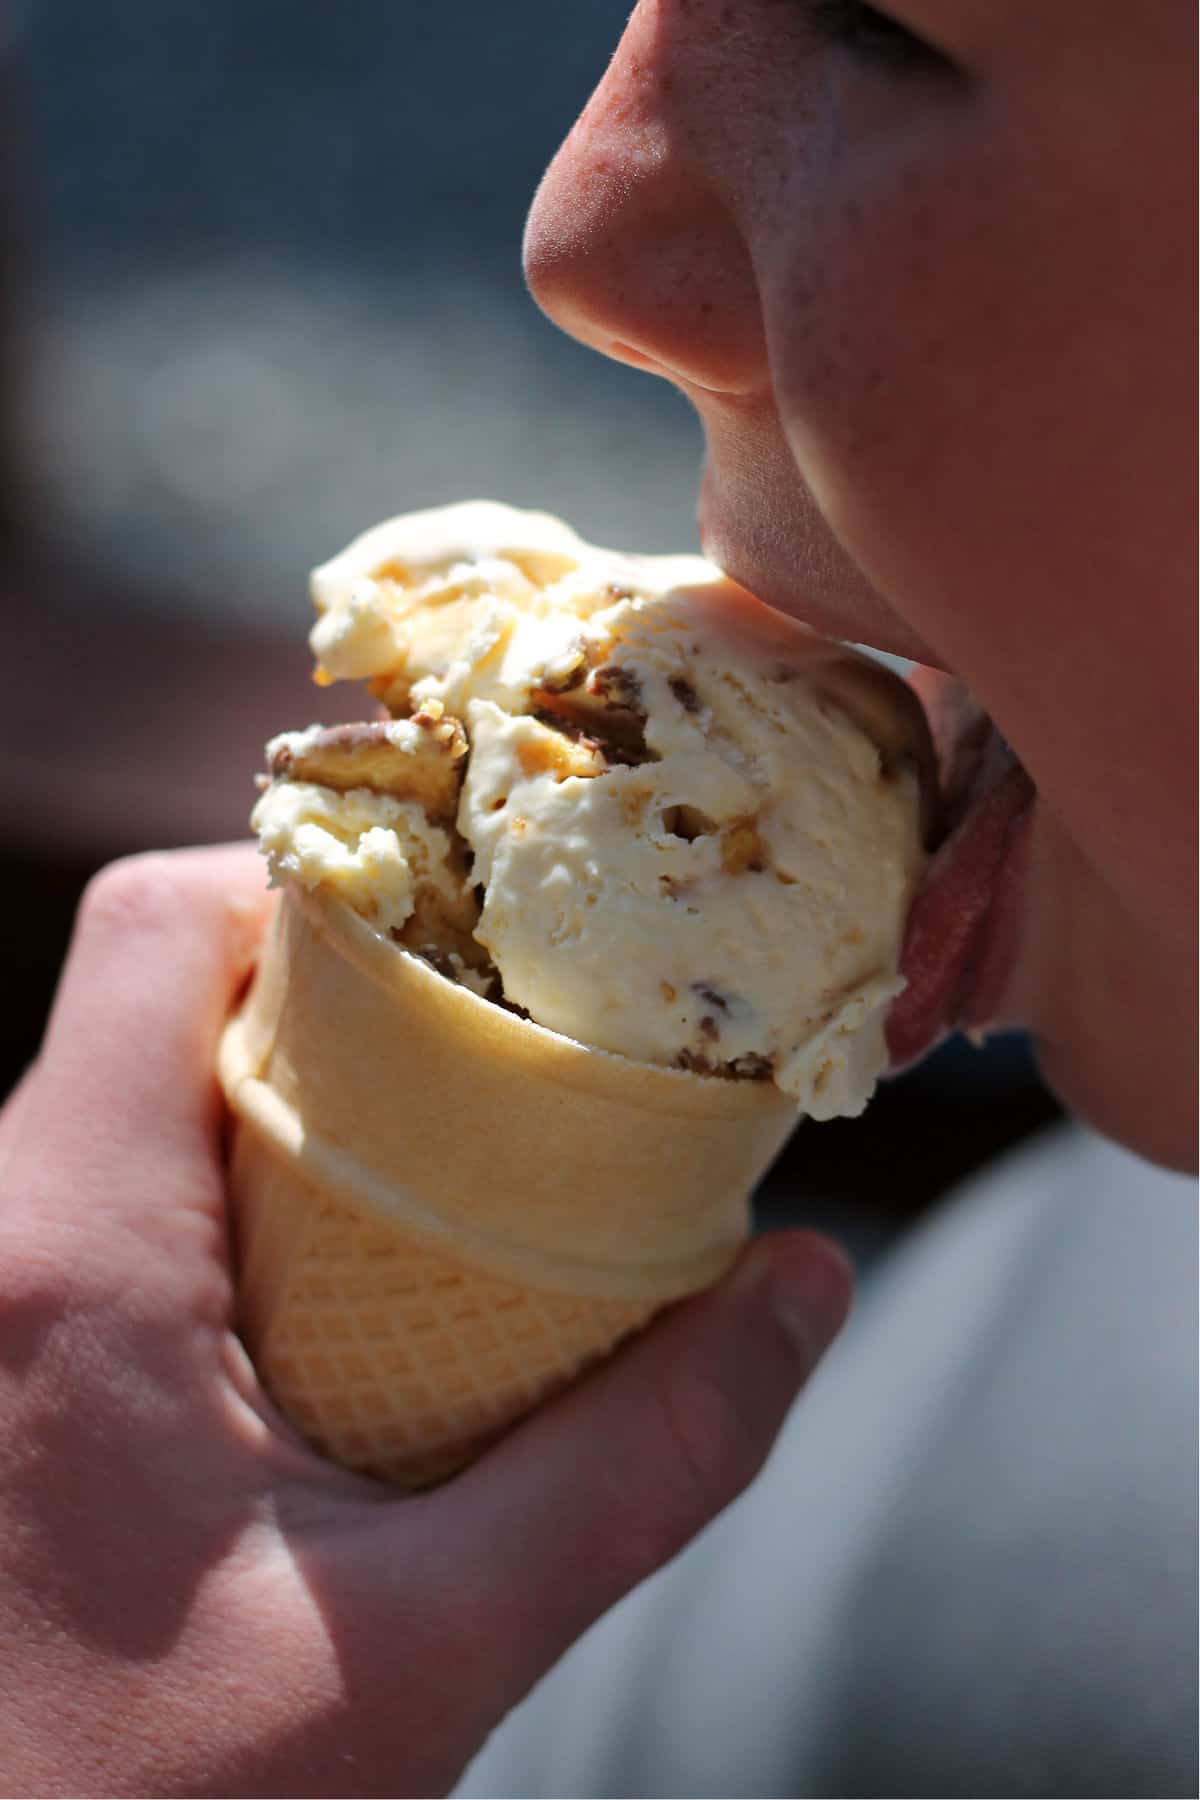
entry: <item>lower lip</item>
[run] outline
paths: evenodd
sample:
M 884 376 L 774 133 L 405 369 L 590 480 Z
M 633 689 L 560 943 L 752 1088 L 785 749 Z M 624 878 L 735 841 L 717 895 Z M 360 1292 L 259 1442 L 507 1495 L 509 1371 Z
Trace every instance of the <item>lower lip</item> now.
M 1017 960 L 1035 791 L 1024 769 L 1013 762 L 974 799 L 960 822 L 933 856 L 908 916 L 900 969 L 908 984 L 888 1015 L 887 1040 L 893 1069 L 903 1068 L 921 1056 L 953 1029 L 976 1031 L 1005 1022 L 1004 1003 Z

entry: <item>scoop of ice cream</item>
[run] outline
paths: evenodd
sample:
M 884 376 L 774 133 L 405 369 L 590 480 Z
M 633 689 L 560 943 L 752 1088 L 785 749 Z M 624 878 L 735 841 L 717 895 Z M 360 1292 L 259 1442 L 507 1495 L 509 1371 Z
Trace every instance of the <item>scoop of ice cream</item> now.
M 482 502 L 389 521 L 314 574 L 318 679 L 364 678 L 393 719 L 373 729 L 392 734 L 415 719 L 464 732 L 454 771 L 454 807 L 416 809 L 397 790 L 415 770 L 411 749 L 393 745 L 389 816 L 379 814 L 378 773 L 358 787 L 345 767 L 322 804 L 286 796 L 330 734 L 306 734 L 309 754 L 280 767 L 255 817 L 278 876 L 338 887 L 345 900 L 413 950 L 432 916 L 464 967 L 462 908 L 448 931 L 448 893 L 467 903 L 477 982 L 494 969 L 496 993 L 543 1025 L 599 1049 L 709 1075 L 773 1080 L 813 1117 L 860 1112 L 886 1062 L 882 1021 L 902 983 L 897 973 L 904 920 L 923 865 L 922 826 L 931 756 L 921 708 L 899 681 L 873 663 L 770 611 L 699 558 L 631 557 L 587 546 L 559 521 Z

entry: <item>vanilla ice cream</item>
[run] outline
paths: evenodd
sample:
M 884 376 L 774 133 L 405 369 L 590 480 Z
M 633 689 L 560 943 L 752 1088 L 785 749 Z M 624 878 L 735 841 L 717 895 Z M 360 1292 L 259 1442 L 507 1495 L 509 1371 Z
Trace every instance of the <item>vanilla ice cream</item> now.
M 883 1019 L 902 982 L 897 972 L 905 917 L 925 860 L 922 839 L 931 757 L 922 712 L 903 684 L 873 663 L 769 611 L 699 558 L 633 557 L 591 548 L 558 520 L 483 502 L 396 519 L 367 533 L 313 576 L 317 680 L 365 679 L 384 716 L 375 723 L 287 734 L 268 746 L 270 781 L 253 815 L 274 879 L 336 894 L 385 936 L 476 991 L 585 1046 L 710 1077 L 770 1080 L 813 1118 L 860 1112 L 886 1062 Z

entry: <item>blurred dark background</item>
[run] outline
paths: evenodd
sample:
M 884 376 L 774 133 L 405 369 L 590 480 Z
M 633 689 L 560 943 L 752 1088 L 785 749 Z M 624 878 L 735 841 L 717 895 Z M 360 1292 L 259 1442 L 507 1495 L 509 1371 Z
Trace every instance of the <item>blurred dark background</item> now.
M 602 70 L 627 16 L 626 0 L 527 0 L 501 9 L 484 0 L 435 9 L 412 0 L 104 0 L 11 0 L 0 16 L 3 235 L 0 307 L 0 547 L 4 624 L 0 664 L 0 917 L 9 965 L 0 1029 L 0 1092 L 34 1055 L 82 884 L 105 859 L 132 849 L 242 834 L 263 741 L 277 730 L 343 714 L 353 701 L 308 684 L 306 571 L 366 526 L 391 513 L 479 494 L 560 512 L 588 537 L 646 550 L 691 548 L 699 434 L 685 405 L 665 386 L 578 349 L 541 318 L 523 290 L 518 257 L 523 216 L 539 176 Z M 808 1217 L 838 1229 L 864 1258 L 971 1169 L 1057 1116 L 1019 1037 L 977 1051 L 956 1044 L 884 1090 L 863 1120 L 802 1128 L 760 1197 L 765 1220 Z

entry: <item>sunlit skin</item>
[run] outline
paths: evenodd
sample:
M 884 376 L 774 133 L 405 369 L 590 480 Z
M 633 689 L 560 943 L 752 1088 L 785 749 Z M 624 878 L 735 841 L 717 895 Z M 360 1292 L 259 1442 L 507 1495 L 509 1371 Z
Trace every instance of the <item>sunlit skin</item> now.
M 706 550 L 761 597 L 832 633 L 908 654 L 961 675 L 1018 753 L 1039 787 L 1016 957 L 997 1014 L 1032 1027 L 1046 1072 L 1071 1107 L 1148 1156 L 1186 1165 L 1194 1155 L 1195 1037 L 1193 242 L 1193 9 L 1183 1 L 902 0 L 882 26 L 863 8 L 797 0 L 641 0 L 606 75 L 543 182 L 527 229 L 526 264 L 533 295 L 558 323 L 600 351 L 673 380 L 697 407 L 708 443 L 699 516 Z

